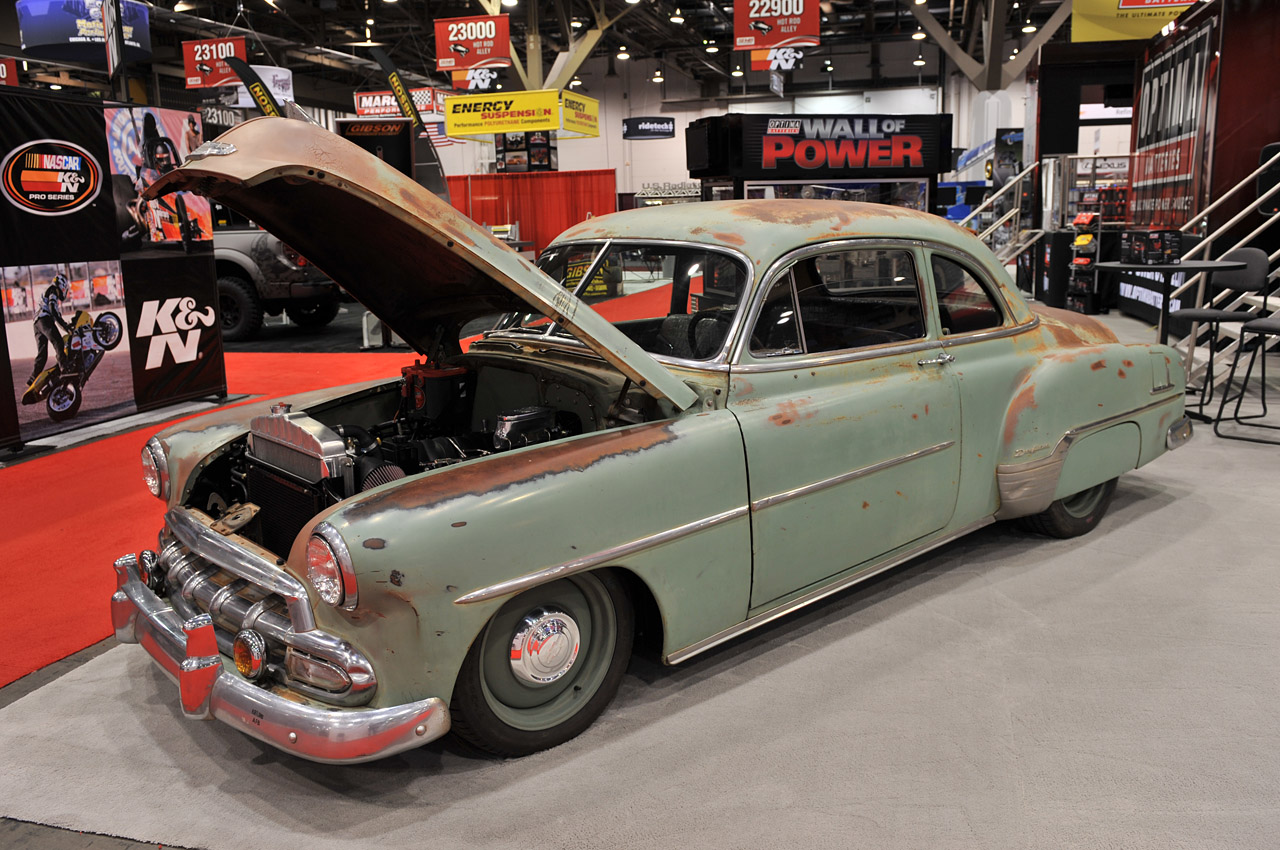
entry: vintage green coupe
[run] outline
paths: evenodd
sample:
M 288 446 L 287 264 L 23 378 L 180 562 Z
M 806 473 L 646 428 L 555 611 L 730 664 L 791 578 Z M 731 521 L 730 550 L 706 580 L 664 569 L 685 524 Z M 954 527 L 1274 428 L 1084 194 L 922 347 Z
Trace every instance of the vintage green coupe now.
M 1090 318 L 1026 307 L 991 254 L 970 234 L 935 217 L 888 206 L 822 201 L 742 201 L 653 208 L 590 219 L 559 236 L 535 267 L 425 190 L 340 138 L 301 121 L 258 118 L 205 145 L 150 191 L 197 190 L 247 214 L 311 258 L 423 355 L 394 379 L 225 410 L 158 433 L 141 453 L 148 485 L 168 506 L 158 549 L 119 558 L 112 614 L 118 639 L 141 644 L 176 681 L 187 716 L 217 719 L 276 747 L 316 761 L 357 763 L 418 746 L 450 731 L 496 755 L 521 755 L 560 744 L 588 727 L 614 696 L 638 635 L 672 665 L 998 519 L 1025 517 L 1039 531 L 1066 537 L 1090 530 L 1107 509 L 1117 477 L 1189 439 L 1182 367 L 1169 347 L 1121 344 Z M 503 315 L 465 354 L 458 335 L 468 319 Z

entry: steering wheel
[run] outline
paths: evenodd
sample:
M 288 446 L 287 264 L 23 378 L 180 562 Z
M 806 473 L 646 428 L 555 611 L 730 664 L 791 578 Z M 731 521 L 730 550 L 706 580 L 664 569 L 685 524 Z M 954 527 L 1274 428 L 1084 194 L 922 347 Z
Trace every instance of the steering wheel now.
M 728 324 L 728 319 L 721 310 L 709 310 L 695 312 L 690 318 L 687 330 L 687 338 L 689 349 L 695 359 L 700 359 L 697 332 L 698 326 L 705 321 Z M 718 342 L 723 344 L 723 333 Z

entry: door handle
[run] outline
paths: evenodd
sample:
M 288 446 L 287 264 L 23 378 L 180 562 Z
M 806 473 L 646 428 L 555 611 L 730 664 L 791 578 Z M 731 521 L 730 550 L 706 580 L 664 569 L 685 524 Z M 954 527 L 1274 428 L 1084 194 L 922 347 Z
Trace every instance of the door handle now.
M 942 352 L 938 357 L 930 359 L 922 359 L 917 361 L 919 366 L 934 365 L 940 365 L 950 363 L 955 361 L 955 357 L 946 352 Z

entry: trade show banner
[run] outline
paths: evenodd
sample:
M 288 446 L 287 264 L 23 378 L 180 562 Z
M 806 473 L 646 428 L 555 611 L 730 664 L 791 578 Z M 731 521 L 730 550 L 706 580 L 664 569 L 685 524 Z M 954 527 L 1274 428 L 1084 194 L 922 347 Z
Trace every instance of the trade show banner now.
M 568 133 L 588 137 L 599 137 L 599 102 L 595 99 L 574 93 L 565 92 L 561 98 L 562 114 L 562 129 Z
M 750 54 L 750 69 L 754 71 L 785 72 L 794 70 L 804 56 L 803 51 L 789 47 L 767 49 L 752 50 Z M 774 82 L 771 77 L 771 90 Z M 774 92 L 781 96 L 781 91 Z
M 780 47 L 816 46 L 820 44 L 819 0 L 735 0 L 733 13 L 734 23 L 734 50 L 747 50 Z
M 1142 72 L 1134 112 L 1129 218 L 1137 228 L 1178 228 L 1207 200 L 1207 159 L 1213 146 L 1210 98 L 1219 63 L 1215 56 L 1216 26 L 1212 19 L 1197 30 L 1181 35 L 1160 51 L 1149 55 Z
M 1148 39 L 1159 33 L 1164 26 L 1194 4 L 1194 0 L 1074 0 L 1071 26 L 1072 42 Z
M 204 88 L 235 85 L 240 85 L 240 78 L 226 60 L 232 56 L 248 62 L 244 36 L 182 42 L 186 88 Z
M 812 178 L 825 175 L 846 176 L 852 171 L 873 170 L 882 176 L 931 176 L 948 169 L 951 140 L 951 115 L 811 115 L 791 117 L 744 114 L 742 130 L 743 169 L 774 177 Z
M 468 70 L 474 68 L 498 68 L 511 66 L 508 15 L 499 15 L 436 19 L 435 26 L 437 71 Z
M 141 201 L 137 194 L 163 171 L 176 166 L 200 135 L 199 115 L 147 108 L 103 108 L 102 103 L 5 91 L 0 96 L 0 231 L 14 236 L 0 240 L 0 304 L 3 308 L 5 360 L 0 366 L 0 446 L 21 443 L 183 399 L 225 393 L 221 342 L 212 311 L 216 298 L 207 199 Z M 192 339 L 197 324 L 211 340 Z
M 624 117 L 622 137 L 627 140 L 645 140 L 668 139 L 675 137 L 675 118 L 668 116 Z
M 101 0 L 17 0 L 16 6 L 21 51 L 33 57 L 44 59 L 83 62 L 99 66 L 107 65 Z M 124 45 L 123 60 L 130 62 L 147 60 L 152 54 L 149 27 L 149 6 L 137 0 L 119 0 L 119 19 L 123 33 Z
M 394 117 L 402 115 L 394 94 L 389 89 L 378 91 L 359 91 L 354 93 L 355 114 L 362 117 Z M 453 93 L 447 90 L 428 87 L 409 89 L 409 94 L 419 114 L 420 119 L 425 123 L 439 123 L 444 112 L 444 102 L 446 97 Z
M 559 90 L 535 90 L 509 93 L 449 96 L 445 102 L 446 131 L 449 137 L 559 129 Z
M 18 84 L 16 60 L 9 58 L 2 58 L 0 61 L 0 85 L 17 86 Z
M 498 71 L 490 68 L 476 68 L 467 70 L 457 70 L 450 72 L 454 90 L 485 91 L 494 90 L 499 76 Z

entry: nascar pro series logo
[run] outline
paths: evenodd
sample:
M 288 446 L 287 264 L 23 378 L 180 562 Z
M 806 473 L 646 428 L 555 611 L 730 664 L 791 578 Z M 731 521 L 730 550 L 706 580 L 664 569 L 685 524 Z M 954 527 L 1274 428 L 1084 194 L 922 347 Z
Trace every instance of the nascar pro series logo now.
M 0 190 L 10 202 L 19 208 L 36 215 L 54 216 L 71 214 L 92 203 L 101 189 L 101 167 L 91 154 L 80 146 L 61 140 L 43 139 L 28 143 L 12 150 L 0 164 Z
M 145 368 L 149 370 L 160 368 L 163 364 L 165 352 L 169 351 L 173 356 L 175 364 L 192 362 L 197 359 L 202 328 L 212 327 L 216 320 L 215 309 L 211 306 L 202 311 L 196 310 L 196 300 L 190 296 L 148 301 L 143 304 L 135 337 L 139 339 L 151 337 Z

